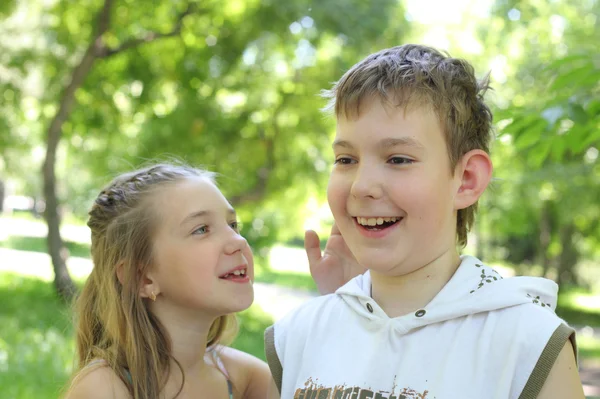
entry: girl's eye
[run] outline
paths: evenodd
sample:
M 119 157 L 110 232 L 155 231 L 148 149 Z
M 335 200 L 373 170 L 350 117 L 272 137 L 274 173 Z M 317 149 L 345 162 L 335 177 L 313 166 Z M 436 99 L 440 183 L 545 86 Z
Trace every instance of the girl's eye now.
M 335 159 L 334 164 L 338 164 L 347 165 L 353 163 L 353 161 L 351 158 L 347 157 L 340 157 Z
M 229 222 L 230 227 L 235 231 L 239 233 L 241 228 L 241 223 L 237 222 L 239 221 Z
M 192 235 L 200 235 L 208 233 L 208 226 L 204 225 L 196 229 L 192 232 Z
M 405 157 L 401 157 L 397 156 L 399 157 L 391 157 L 388 162 L 392 164 L 398 165 L 407 164 L 412 164 L 414 161 L 411 159 Z

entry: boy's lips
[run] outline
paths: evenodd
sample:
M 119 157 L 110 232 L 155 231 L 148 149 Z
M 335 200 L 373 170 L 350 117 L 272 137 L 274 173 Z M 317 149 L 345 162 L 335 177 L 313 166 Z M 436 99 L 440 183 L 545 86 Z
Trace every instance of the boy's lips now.
M 358 216 L 354 218 L 357 223 L 363 226 L 376 226 L 389 225 L 399 221 L 404 217 L 396 216 Z
M 369 238 L 381 238 L 386 236 L 396 229 L 404 219 L 404 217 L 353 217 L 353 221 L 359 232 L 362 235 Z

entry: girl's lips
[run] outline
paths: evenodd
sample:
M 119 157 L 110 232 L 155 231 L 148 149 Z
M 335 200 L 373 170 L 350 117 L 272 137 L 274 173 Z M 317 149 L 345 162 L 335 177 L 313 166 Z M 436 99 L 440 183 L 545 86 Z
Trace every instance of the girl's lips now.
M 228 276 L 230 277 L 225 278 L 221 278 L 222 280 L 237 283 L 246 283 L 250 282 L 250 277 L 247 275 L 238 275 L 240 276 L 233 275 Z
M 246 283 L 250 281 L 250 277 L 248 271 L 248 265 L 244 264 L 236 267 L 221 275 L 218 279 L 239 283 Z

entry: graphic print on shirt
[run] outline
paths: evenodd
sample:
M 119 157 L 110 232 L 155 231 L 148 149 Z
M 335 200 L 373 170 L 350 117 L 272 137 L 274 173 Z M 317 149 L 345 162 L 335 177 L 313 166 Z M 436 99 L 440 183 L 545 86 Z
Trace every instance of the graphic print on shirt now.
M 376 391 L 370 388 L 365 388 L 356 386 L 352 387 L 344 385 L 337 385 L 333 387 L 326 387 L 319 384 L 310 377 L 305 383 L 303 388 L 296 389 L 293 399 L 437 399 L 429 395 L 429 391 L 418 392 L 408 387 L 399 389 L 394 386 L 391 391 Z
M 491 283 L 495 281 L 501 280 L 503 279 L 496 270 L 487 268 L 483 265 L 479 263 L 476 263 L 475 266 L 481 269 L 481 273 L 480 277 L 481 279 L 476 289 L 471 290 L 470 293 L 474 293 L 477 290 L 481 288 L 487 283 Z

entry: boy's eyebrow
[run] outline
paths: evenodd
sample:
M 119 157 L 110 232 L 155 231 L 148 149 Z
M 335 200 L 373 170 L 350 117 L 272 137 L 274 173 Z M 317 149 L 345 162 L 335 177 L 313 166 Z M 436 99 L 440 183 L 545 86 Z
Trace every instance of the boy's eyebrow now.
M 424 147 L 420 142 L 415 139 L 411 137 L 404 137 L 400 138 L 388 138 L 384 139 L 379 142 L 378 146 L 384 149 L 391 147 L 400 146 L 404 146 L 413 147 L 419 149 L 423 149 Z M 353 149 L 354 148 L 350 142 L 343 140 L 335 140 L 332 145 L 333 148 L 340 147 L 344 148 Z
M 214 213 L 213 211 L 201 210 L 202 211 L 197 211 L 192 213 L 185 217 L 183 221 L 182 220 L 181 225 L 183 225 L 189 221 L 198 218 L 206 216 Z M 227 211 L 228 215 L 233 216 L 237 216 L 236 212 L 233 208 L 229 208 Z
M 404 146 L 411 147 L 419 149 L 423 149 L 424 147 L 420 142 L 415 139 L 411 137 L 403 137 L 401 138 L 387 138 L 380 141 L 379 146 L 383 149 L 391 147 L 400 146 Z
M 350 149 L 354 148 L 351 144 L 350 142 L 343 140 L 334 140 L 332 144 L 332 148 L 341 147 Z

